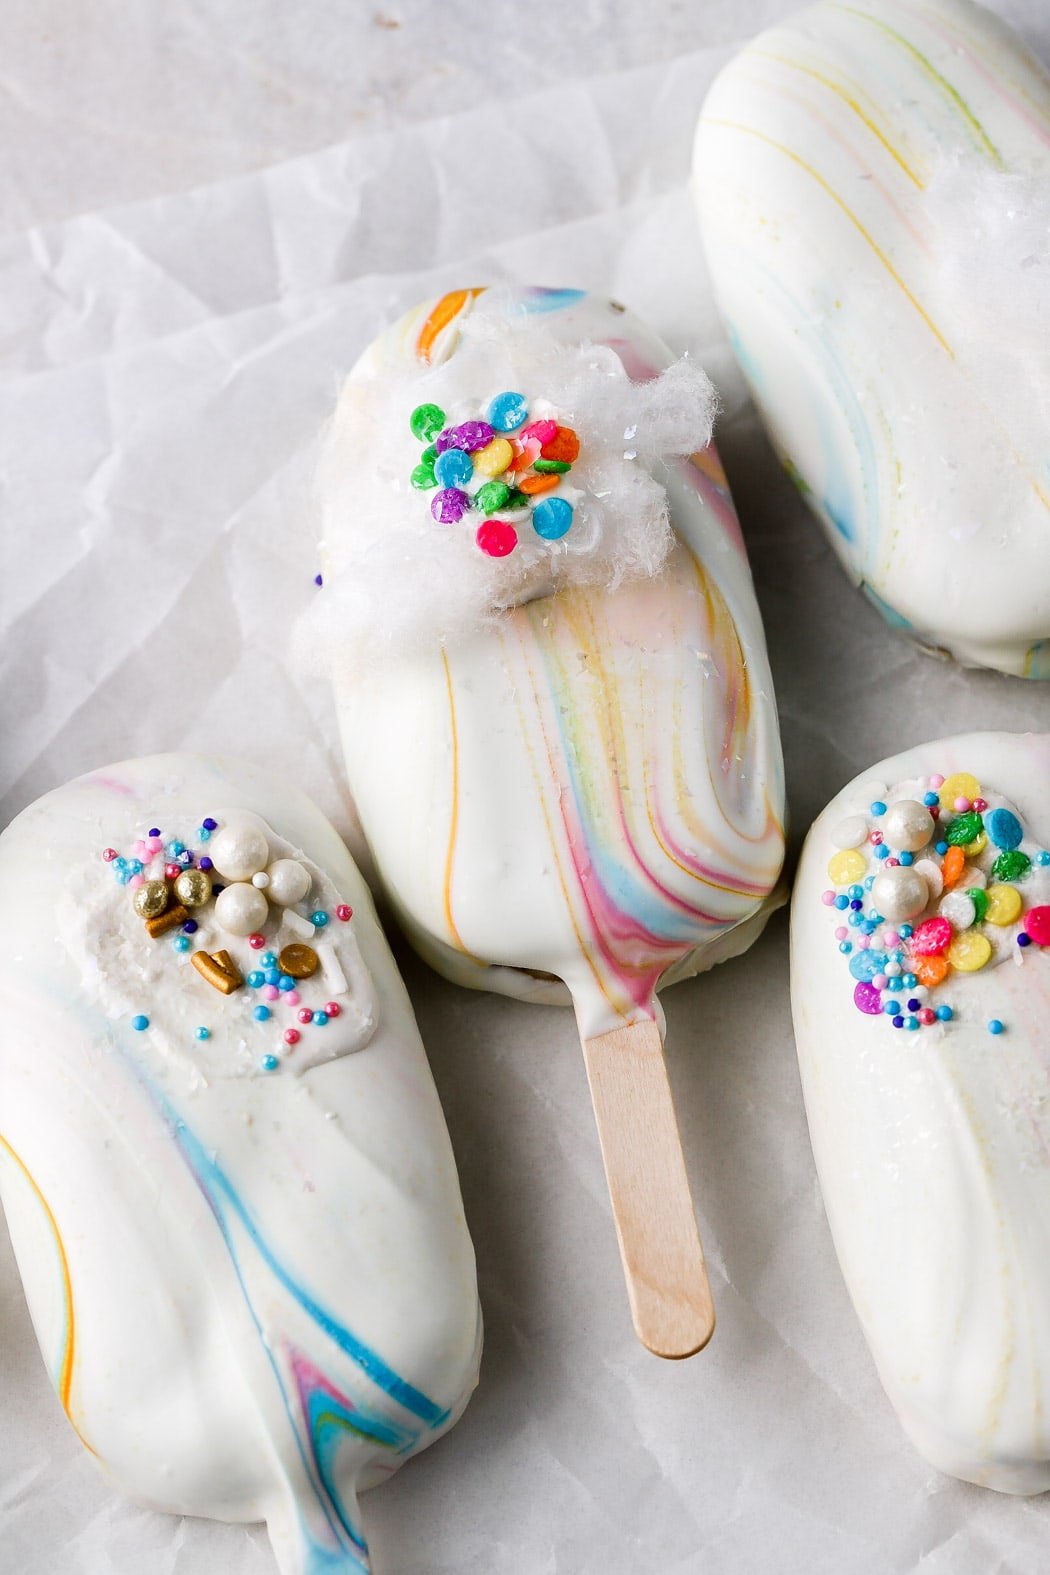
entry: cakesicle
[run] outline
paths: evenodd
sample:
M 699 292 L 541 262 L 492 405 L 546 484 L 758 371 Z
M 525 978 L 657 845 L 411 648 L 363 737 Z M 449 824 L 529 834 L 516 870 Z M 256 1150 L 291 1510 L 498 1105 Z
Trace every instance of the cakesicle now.
M 334 649 L 336 694 L 351 790 L 388 893 L 413 943 L 438 970 L 459 983 L 543 1003 L 573 1003 L 583 1039 L 637 1332 L 660 1355 L 688 1355 L 707 1341 L 714 1323 L 662 1058 L 658 988 L 745 950 L 770 914 L 783 854 L 783 781 L 774 700 L 748 564 L 724 475 L 710 438 L 698 371 L 680 363 L 622 306 L 575 291 L 460 291 L 415 309 L 367 351 L 344 387 L 321 470 L 324 579 L 323 643 Z M 359 542 L 360 520 L 386 508 L 405 541 L 396 558 L 401 587 L 381 597 L 376 541 Z M 363 578 L 383 607 L 373 627 L 361 618 L 353 597 Z M 422 593 L 430 598 L 410 630 L 402 600 Z M 382 627 L 388 602 L 399 629 L 397 646 Z M 450 490 L 458 515 L 442 517 Z
M 962 662 L 1036 679 L 1050 674 L 1050 77 L 1002 21 L 969 0 L 823 0 L 759 36 L 724 69 L 707 96 L 695 140 L 694 183 L 707 262 L 727 331 L 772 441 L 849 575 L 893 626 Z
M 1032 1494 L 1050 1489 L 1050 1027 L 1050 818 L 1047 811 L 1050 736 L 983 733 L 929 743 L 880 763 L 843 789 L 816 820 L 805 845 L 792 906 L 791 990 L 798 1054 L 815 1159 L 839 1262 L 886 1391 L 915 1446 L 941 1471 L 1006 1492 Z
M 0 1056 L 0 1190 L 40 1347 L 70 1423 L 117 1488 L 152 1508 L 235 1521 L 266 1520 L 280 1568 L 289 1575 L 370 1568 L 356 1497 L 453 1425 L 475 1385 L 481 1341 L 474 1263 L 447 1132 L 410 1007 L 363 882 L 333 828 L 303 794 L 247 764 L 176 753 L 116 764 L 53 791 L 24 811 L 0 838 L 0 880 L 9 896 L 0 919 L 0 945 L 9 965 Z

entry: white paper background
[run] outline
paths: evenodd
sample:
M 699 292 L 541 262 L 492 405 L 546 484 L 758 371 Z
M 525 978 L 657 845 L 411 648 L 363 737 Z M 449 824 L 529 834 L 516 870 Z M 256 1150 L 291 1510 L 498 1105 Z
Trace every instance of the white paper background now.
M 0 821 L 73 774 L 130 753 L 219 746 L 293 772 L 354 840 L 327 694 L 295 687 L 284 662 L 287 623 L 310 593 L 315 563 L 300 504 L 309 444 L 345 368 L 383 320 L 430 291 L 503 277 L 604 289 L 629 302 L 676 346 L 700 353 L 725 397 L 718 433 L 751 550 L 780 703 L 795 841 L 831 793 L 876 757 L 927 737 L 975 726 L 1050 727 L 1050 689 L 944 667 L 900 644 L 845 582 L 758 429 L 713 316 L 685 189 L 691 127 L 706 84 L 734 42 L 791 7 L 779 0 L 687 6 L 600 0 L 579 7 L 349 6 L 208 0 L 187 6 L 48 3 L 8 8 L 0 73 L 0 136 L 9 153 L 0 201 L 0 660 Z M 364 1501 L 377 1569 L 387 1575 L 632 1575 L 636 1572 L 1043 1572 L 1050 1516 L 1044 1501 L 1013 1501 L 939 1478 L 904 1443 L 872 1370 L 834 1263 L 807 1143 L 788 1014 L 784 915 L 749 955 L 667 995 L 669 1059 L 720 1319 L 713 1346 L 687 1365 L 662 1365 L 638 1348 L 629 1329 L 584 1074 L 570 1014 L 457 991 L 398 948 L 448 1116 L 477 1252 L 488 1334 L 480 1389 L 456 1432 Z M 261 1575 L 274 1569 L 263 1532 L 146 1515 L 112 1496 L 71 1434 L 45 1379 L 6 1242 L 0 1250 L 0 1570 L 10 1575 Z M 1050 58 L 1050 16 L 1042 0 L 1013 0 L 998 7 Z

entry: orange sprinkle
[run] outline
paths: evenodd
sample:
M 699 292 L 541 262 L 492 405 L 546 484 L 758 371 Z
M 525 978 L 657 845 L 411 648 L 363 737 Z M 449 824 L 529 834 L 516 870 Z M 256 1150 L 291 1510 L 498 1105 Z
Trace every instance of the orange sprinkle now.
M 929 988 L 941 984 L 950 969 L 947 958 L 942 955 L 929 955 L 909 954 L 909 966 L 911 971 L 921 983 Z
M 951 846 L 944 857 L 942 865 L 942 876 L 945 889 L 953 888 L 961 878 L 965 864 L 965 855 L 963 849 L 958 846 Z
M 538 496 L 555 488 L 559 485 L 562 478 L 560 474 L 535 474 L 522 477 L 518 483 L 519 489 L 526 494 L 533 496 Z
M 549 442 L 542 445 L 541 452 L 543 458 L 555 461 L 573 463 L 578 457 L 580 450 L 579 440 L 573 428 L 558 425 L 556 434 Z

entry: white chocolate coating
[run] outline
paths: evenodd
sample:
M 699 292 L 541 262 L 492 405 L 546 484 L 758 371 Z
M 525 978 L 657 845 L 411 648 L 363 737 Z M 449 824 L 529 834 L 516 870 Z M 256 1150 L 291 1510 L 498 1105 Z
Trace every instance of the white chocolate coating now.
M 0 1190 L 40 1346 L 70 1420 L 118 1488 L 154 1508 L 231 1520 L 265 1519 L 285 1575 L 369 1568 L 355 1497 L 453 1424 L 475 1385 L 481 1340 L 474 1267 L 448 1136 L 410 1007 L 361 878 L 331 826 L 302 794 L 249 765 L 172 754 L 113 766 L 61 787 L 26 810 L 0 838 L 0 882 L 21 895 L 0 914 L 0 944 L 14 974 L 4 994 L 0 1086 Z M 279 1028 L 298 1019 L 276 1001 L 271 1020 L 255 1021 L 248 986 L 224 997 L 199 976 L 167 936 L 152 941 L 101 849 L 128 847 L 154 823 L 189 844 L 202 817 L 244 813 L 265 829 L 270 852 L 299 859 L 312 875 L 312 900 L 352 907 L 352 919 L 315 931 L 320 970 L 299 985 L 305 1003 L 344 991 L 340 1016 L 303 1032 L 272 1072 L 261 1071 L 261 1054 L 281 1047 Z M 202 906 L 195 937 L 251 966 L 248 942 L 229 942 Z M 277 949 L 290 942 L 281 909 L 271 909 L 266 935 Z
M 1050 950 L 1017 942 L 1024 928 L 1001 893 L 1013 888 L 1027 911 L 1050 902 L 1050 865 L 1037 862 L 1050 843 L 1050 735 L 974 734 L 922 746 L 879 764 L 843 789 L 816 820 L 805 843 L 792 906 L 791 989 L 797 1047 L 815 1160 L 840 1265 L 886 1391 L 915 1445 L 936 1467 L 950 1474 L 1007 1492 L 1033 1494 L 1050 1486 Z M 1022 821 L 1031 870 L 1006 886 L 988 873 L 999 849 L 971 844 L 954 891 L 968 906 L 948 904 L 956 927 L 972 915 L 974 891 L 987 893 L 987 920 L 952 937 L 992 951 L 982 967 L 965 953 L 940 984 L 920 989 L 923 1008 L 951 1010 L 950 1021 L 895 1026 L 885 1010 L 889 993 L 908 1014 L 907 960 L 887 963 L 883 1004 L 858 1008 L 862 928 L 846 926 L 852 952 L 843 956 L 835 936 L 847 912 L 825 905 L 836 825 L 847 815 L 868 814 L 870 802 L 922 798 L 931 774 L 973 773 L 991 807 L 1008 806 Z M 863 851 L 869 875 L 877 865 L 870 842 Z M 945 905 L 933 896 L 927 915 Z
M 696 136 L 694 180 L 704 245 L 721 314 L 769 434 L 851 577 L 893 625 L 965 662 L 1036 678 L 1050 676 L 1050 380 L 1045 344 L 1050 305 L 1046 224 L 1050 209 L 1050 78 L 1003 23 L 968 0 L 823 0 L 759 36 L 723 70 L 707 97 Z
M 699 971 L 751 944 L 767 916 L 783 858 L 783 784 L 775 710 L 761 624 L 736 518 L 717 456 L 711 451 L 654 467 L 667 493 L 677 540 L 662 574 L 616 588 L 578 586 L 502 614 L 499 625 L 440 649 L 388 661 L 362 678 L 346 661 L 336 671 L 336 692 L 351 787 L 382 876 L 410 936 L 431 964 L 459 982 L 539 1001 L 573 1002 L 585 1035 L 657 1015 L 655 987 Z M 671 359 L 665 348 L 622 308 L 575 292 L 520 291 L 511 310 L 542 313 L 552 334 L 614 348 L 632 378 L 648 377 Z M 454 354 L 456 315 L 444 299 L 410 314 L 373 347 L 351 377 L 366 381 L 375 362 L 414 363 L 422 344 L 432 356 Z M 447 324 L 433 341 L 432 324 Z

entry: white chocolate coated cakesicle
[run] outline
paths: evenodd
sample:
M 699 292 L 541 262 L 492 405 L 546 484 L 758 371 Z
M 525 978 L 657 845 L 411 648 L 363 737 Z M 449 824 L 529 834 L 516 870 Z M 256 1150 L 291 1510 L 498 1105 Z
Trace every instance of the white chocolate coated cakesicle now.
M 714 448 L 642 465 L 633 458 L 646 433 L 634 420 L 612 432 L 611 446 L 626 464 L 625 497 L 658 484 L 673 527 L 669 555 L 656 574 L 627 574 L 618 586 L 589 582 L 570 560 L 556 595 L 531 581 L 480 629 L 367 665 L 345 655 L 336 662 L 336 692 L 351 788 L 386 887 L 413 943 L 440 972 L 462 984 L 544 1003 L 573 1003 L 587 1052 L 633 1308 L 641 1339 L 663 1355 L 691 1354 L 714 1326 L 706 1291 L 680 1326 L 664 1285 L 656 1202 L 685 1183 L 662 1059 L 657 988 L 741 952 L 757 937 L 770 911 L 783 856 L 783 784 L 776 716 L 762 628 L 732 501 Z M 581 531 L 588 530 L 594 498 L 607 496 L 601 470 L 583 468 L 602 441 L 601 421 L 609 386 L 650 393 L 670 353 L 623 307 L 573 291 L 517 290 L 513 294 L 464 292 L 426 303 L 382 337 L 357 366 L 344 389 L 332 440 L 361 475 L 370 461 L 357 427 L 392 379 L 404 382 L 403 423 L 438 390 L 458 392 L 457 357 L 491 343 L 492 365 L 474 360 L 481 411 L 500 414 L 497 396 L 515 394 L 578 442 L 579 459 L 564 476 Z M 559 406 L 528 358 L 534 333 L 585 363 L 576 391 Z M 612 1172 L 644 1162 L 654 1171 L 619 1190 Z M 325 523 L 325 586 L 339 522 L 329 506 Z M 634 1261 L 626 1237 L 650 1236 L 651 1262 Z M 527 513 L 507 514 L 524 542 L 536 543 Z M 402 488 L 401 508 L 426 510 L 427 498 Z M 694 1229 L 691 1205 L 680 1212 L 682 1238 Z M 655 1107 L 647 1106 L 644 1084 L 659 1089 Z M 438 414 L 461 421 L 468 404 Z
M 758 36 L 719 74 L 704 104 L 695 144 L 694 183 L 705 251 L 720 310 L 741 367 L 774 444 L 849 575 L 893 626 L 961 662 L 1036 679 L 1050 675 L 1050 75 L 1001 20 L 969 0 L 822 0 Z
M 0 883 L 12 895 L 0 917 L 0 946 L 12 972 L 0 1011 L 0 1191 L 40 1348 L 72 1426 L 117 1488 L 154 1509 L 236 1521 L 265 1519 L 284 1575 L 370 1569 L 356 1498 L 454 1423 L 475 1385 L 481 1341 L 474 1262 L 447 1132 L 411 1009 L 362 880 L 331 825 L 302 793 L 248 764 L 176 753 L 121 763 L 75 780 L 31 805 L 0 837 Z
M 816 1165 L 841 1269 L 887 1393 L 916 1447 L 942 1472 L 1006 1492 L 1035 1495 L 1050 1488 L 1050 783 L 1050 735 L 981 733 L 930 743 L 880 763 L 843 789 L 815 821 L 804 848 L 792 905 L 791 986 L 797 1049 Z

